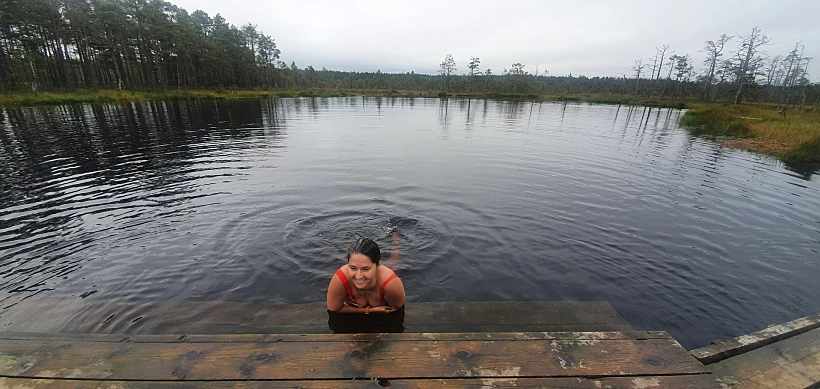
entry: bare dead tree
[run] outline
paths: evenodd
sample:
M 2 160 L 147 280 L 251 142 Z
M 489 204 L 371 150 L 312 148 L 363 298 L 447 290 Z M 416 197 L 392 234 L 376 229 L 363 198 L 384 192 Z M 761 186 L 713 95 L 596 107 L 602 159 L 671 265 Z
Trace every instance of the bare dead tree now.
M 719 79 L 715 86 L 715 90 L 711 101 L 716 101 L 720 93 L 720 89 L 722 85 L 726 82 L 728 76 L 731 72 L 732 66 L 732 61 L 728 60 L 721 61 L 721 62 L 716 71 L 716 77 Z
M 786 67 L 785 76 L 783 82 L 783 88 L 794 86 L 800 70 L 800 65 L 802 61 L 804 48 L 801 42 L 797 42 L 793 50 L 784 58 L 784 64 Z
M 807 98 L 806 90 L 810 84 L 808 77 L 808 68 L 812 58 L 810 57 L 803 57 L 803 49 L 801 44 L 800 60 L 797 63 L 795 73 L 792 80 L 792 88 L 799 88 L 800 98 L 800 111 L 804 113 L 805 102 Z
M 739 104 L 742 100 L 746 85 L 754 83 L 763 59 L 763 53 L 761 53 L 761 47 L 770 43 L 770 39 L 766 35 L 762 34 L 758 27 L 754 27 L 749 35 L 740 35 L 741 43 L 736 52 L 736 75 L 737 89 L 734 100 L 734 104 Z
M 669 71 L 666 79 L 664 82 L 661 94 L 661 96 L 659 97 L 663 98 L 666 92 L 667 86 L 671 78 L 672 71 L 673 71 L 677 62 L 678 58 L 679 57 L 675 54 L 671 54 L 668 59 Z
M 801 113 L 806 111 L 803 109 L 805 108 L 805 104 L 807 96 L 806 91 L 810 83 L 806 82 L 803 85 L 802 91 L 801 108 L 800 107 Z M 806 58 L 806 64 L 804 68 L 804 72 L 806 76 L 808 76 L 808 67 L 812 58 Z M 807 81 L 807 77 L 805 77 L 802 79 Z
M 782 66 L 783 57 L 781 55 L 777 55 L 769 60 L 767 68 L 764 70 L 766 79 L 765 80 L 765 84 L 771 87 L 766 89 L 766 100 L 769 101 L 775 100 L 775 97 L 779 95 L 773 88 L 780 85 L 784 74 Z
M 635 60 L 635 64 L 632 69 L 635 73 L 636 83 L 635 91 L 635 95 L 639 94 L 638 93 L 638 87 L 641 73 L 646 66 L 642 63 L 643 59 L 638 59 L 640 60 Z
M 651 80 L 655 79 L 655 75 L 657 71 L 659 68 L 658 63 L 658 59 L 659 59 L 657 51 L 656 50 L 656 54 L 653 56 L 652 60 L 652 64 L 650 68 L 651 70 L 651 74 L 649 78 Z
M 703 63 L 708 68 L 704 78 L 704 84 L 701 93 L 701 99 L 703 100 L 710 92 L 714 79 L 715 73 L 719 59 L 722 55 L 725 44 L 733 37 L 722 34 L 717 41 L 710 40 L 705 42 L 706 46 L 701 51 L 706 53 L 707 56 Z
M 777 85 L 781 83 L 783 76 L 781 65 L 783 58 L 781 55 L 777 55 L 770 59 L 768 67 L 766 70 L 766 85 Z
M 782 81 L 780 84 L 780 93 L 779 104 L 790 104 L 790 96 L 796 98 L 796 91 L 799 86 L 801 97 L 801 108 L 805 99 L 805 90 L 808 83 L 807 72 L 811 58 L 803 56 L 804 46 L 801 42 L 797 42 L 794 48 L 786 57 L 782 59 L 780 68 L 778 74 L 782 74 Z
M 660 79 L 662 67 L 663 67 L 663 62 L 668 49 L 669 49 L 669 44 L 665 44 L 660 47 L 656 49 L 656 56 L 660 56 L 659 57 L 657 72 L 657 77 L 653 72 L 653 78 L 658 79 Z

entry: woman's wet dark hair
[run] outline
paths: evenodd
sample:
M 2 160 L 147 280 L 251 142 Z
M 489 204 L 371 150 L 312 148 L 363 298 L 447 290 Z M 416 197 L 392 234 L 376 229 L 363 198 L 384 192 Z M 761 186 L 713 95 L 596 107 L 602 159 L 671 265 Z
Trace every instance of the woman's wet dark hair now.
M 351 254 L 361 254 L 366 256 L 374 263 L 378 265 L 381 259 L 381 255 L 380 250 L 376 242 L 371 239 L 363 236 L 352 243 L 347 252 L 347 259 L 349 262 Z

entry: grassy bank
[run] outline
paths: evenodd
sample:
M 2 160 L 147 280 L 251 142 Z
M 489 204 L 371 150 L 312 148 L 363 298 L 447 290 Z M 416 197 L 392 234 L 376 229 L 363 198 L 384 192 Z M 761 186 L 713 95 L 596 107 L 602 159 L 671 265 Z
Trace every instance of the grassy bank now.
M 199 100 L 257 98 L 276 96 L 288 97 L 293 96 L 299 96 L 299 93 L 291 91 L 267 91 L 245 90 L 238 91 L 224 90 L 199 90 L 156 92 L 104 90 L 85 90 L 70 92 L 46 92 L 35 95 L 31 93 L 14 93 L 0 94 L 0 106 L 31 106 L 54 105 L 82 103 L 118 102 L 129 101 L 156 100 Z M 344 95 L 338 92 L 338 96 Z
M 588 94 L 566 95 L 548 95 L 526 94 L 507 94 L 476 92 L 474 93 L 459 93 L 450 96 L 460 98 L 479 98 L 509 100 L 511 99 L 557 101 L 573 101 L 593 103 L 608 104 L 637 105 L 643 106 L 673 108 L 686 108 L 686 104 L 682 102 L 672 99 L 657 99 L 637 98 L 633 96 L 625 95 L 608 95 Z
M 52 92 L 45 92 L 35 95 L 31 93 L 8 93 L 0 94 L 0 107 L 25 106 L 41 106 L 83 103 L 122 102 L 153 100 L 208 100 L 273 97 L 332 97 L 355 96 L 412 96 L 437 97 L 439 92 L 428 92 L 420 93 L 416 91 L 366 90 L 324 89 L 320 90 L 186 90 L 180 91 L 172 90 L 165 92 L 102 90 L 85 90 L 69 92 L 60 91 Z
M 718 105 L 692 104 L 680 123 L 696 135 L 711 137 L 724 144 L 731 146 L 773 155 L 788 163 L 820 163 L 820 112 L 809 106 L 804 113 L 794 108 L 787 110 L 785 119 L 780 113 L 777 106 L 764 104 Z
M 156 100 L 194 100 L 281 97 L 331 97 L 354 96 L 389 97 L 446 97 L 512 100 L 577 101 L 595 103 L 637 105 L 660 107 L 685 108 L 683 103 L 671 100 L 657 100 L 637 99 L 630 96 L 610 95 L 551 95 L 487 93 L 483 92 L 448 94 L 440 91 L 418 91 L 371 89 L 317 89 L 311 90 L 200 90 L 156 92 L 105 90 L 87 90 L 68 92 L 46 92 L 35 95 L 31 93 L 10 93 L 0 94 L 0 106 L 34 106 L 67 104 Z

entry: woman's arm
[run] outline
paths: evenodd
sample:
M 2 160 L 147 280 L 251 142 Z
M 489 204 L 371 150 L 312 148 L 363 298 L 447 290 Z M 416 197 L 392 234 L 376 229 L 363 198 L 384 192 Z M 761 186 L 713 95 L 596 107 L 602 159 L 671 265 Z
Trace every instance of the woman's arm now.
M 361 313 L 365 313 L 366 308 L 359 308 L 348 305 L 347 304 L 343 304 L 341 308 L 334 311 L 332 312 L 339 313 L 343 313 L 347 314 L 348 313 L 352 314 Z
M 344 304 L 342 308 L 338 310 L 334 311 L 334 313 L 357 314 L 363 314 L 368 313 L 373 314 L 390 313 L 398 309 L 391 306 L 380 306 L 365 308 L 359 308 Z
M 394 309 L 394 310 L 399 308 L 405 304 L 406 297 L 404 288 L 401 279 L 397 278 L 387 284 L 385 288 L 384 294 L 384 298 L 388 305 Z
M 347 293 L 344 286 L 338 276 L 334 274 L 331 280 L 328 288 L 327 297 L 327 309 L 330 311 L 339 311 L 346 307 L 345 300 Z

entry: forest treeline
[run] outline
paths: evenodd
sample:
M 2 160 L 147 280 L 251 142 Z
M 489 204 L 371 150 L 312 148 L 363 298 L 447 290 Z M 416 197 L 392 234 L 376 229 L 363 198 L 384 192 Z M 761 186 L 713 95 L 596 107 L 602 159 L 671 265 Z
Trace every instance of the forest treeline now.
M 170 88 L 273 87 L 276 61 L 279 57 L 279 51 L 273 39 L 250 24 L 239 27 L 230 24 L 218 14 L 212 17 L 200 10 L 191 13 L 168 2 L 157 0 L 4 0 L 4 5 L 0 10 L 0 88 L 7 90 L 29 89 L 35 93 L 41 89 L 105 88 L 166 90 Z
M 220 15 L 211 16 L 200 10 L 191 13 L 171 3 L 160 0 L 4 0 L 0 13 L 0 92 L 90 89 L 112 89 L 160 91 L 190 89 L 372 89 L 407 91 L 441 91 L 445 93 L 493 93 L 533 95 L 629 95 L 662 99 L 720 101 L 760 101 L 804 105 L 820 103 L 820 85 L 809 82 L 808 71 L 811 58 L 803 57 L 803 45 L 798 41 L 791 52 L 769 57 L 765 51 L 770 39 L 755 27 L 749 33 L 736 36 L 723 35 L 704 43 L 702 51 L 707 58 L 697 65 L 689 54 L 677 53 L 667 45 L 659 46 L 652 58 L 636 60 L 633 66 L 618 77 L 588 77 L 581 75 L 554 75 L 545 70 L 529 69 L 520 62 L 500 71 L 482 68 L 480 58 L 472 57 L 461 67 L 449 53 L 441 63 L 438 74 L 333 71 L 283 62 L 275 40 L 250 23 L 238 27 L 229 23 Z

